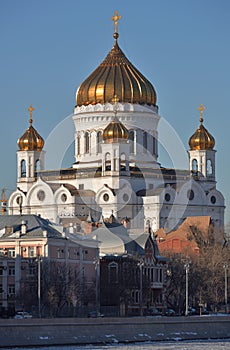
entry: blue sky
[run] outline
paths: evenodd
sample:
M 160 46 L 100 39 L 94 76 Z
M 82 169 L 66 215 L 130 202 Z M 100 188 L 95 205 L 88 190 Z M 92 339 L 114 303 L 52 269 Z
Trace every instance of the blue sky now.
M 102 61 L 113 45 L 113 25 L 111 18 L 116 9 L 122 16 L 119 26 L 119 45 L 131 61 L 153 84 L 157 92 L 160 115 L 173 127 L 188 150 L 188 139 L 199 125 L 199 113 L 197 109 L 200 103 L 205 104 L 204 124 L 216 139 L 216 154 L 218 189 L 222 191 L 226 199 L 226 222 L 230 221 L 229 146 L 230 115 L 228 105 L 230 98 L 230 2 L 226 0 L 108 0 L 19 0 L 0 0 L 0 31 L 1 41 L 0 70 L 1 122 L 0 153 L 1 165 L 0 188 L 7 187 L 7 195 L 15 188 L 16 174 L 16 160 L 17 140 L 28 126 L 28 107 L 32 103 L 35 108 L 34 117 L 34 125 L 45 140 L 59 122 L 74 111 L 76 88 Z M 162 152 L 160 160 L 163 166 L 172 166 L 166 156 Z M 74 159 L 70 157 L 68 167 Z

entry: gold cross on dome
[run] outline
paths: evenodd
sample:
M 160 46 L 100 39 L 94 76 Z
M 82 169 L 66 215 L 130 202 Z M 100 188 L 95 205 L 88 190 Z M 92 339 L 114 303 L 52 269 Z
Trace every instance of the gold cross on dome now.
M 32 125 L 33 119 L 32 120 L 33 111 L 35 110 L 32 105 L 33 104 L 31 104 L 28 109 L 28 110 L 30 114 L 30 125 Z
M 203 111 L 206 109 L 201 103 L 198 109 L 200 112 L 200 122 L 203 122 Z
M 118 11 L 115 11 L 114 14 L 113 18 L 112 16 L 112 21 L 114 21 L 114 33 L 118 33 L 118 22 L 121 18 L 121 16 L 119 16 Z
M 115 117 L 117 114 L 118 108 L 118 104 L 119 100 L 118 96 L 115 94 L 112 100 L 113 105 L 114 103 L 114 109 L 113 107 L 114 111 Z

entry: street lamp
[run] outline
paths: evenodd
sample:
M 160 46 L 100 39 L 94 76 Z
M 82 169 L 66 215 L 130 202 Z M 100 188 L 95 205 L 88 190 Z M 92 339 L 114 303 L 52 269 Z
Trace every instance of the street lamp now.
M 140 289 L 139 298 L 140 312 L 140 316 L 144 315 L 143 314 L 142 303 L 143 305 L 143 271 L 144 261 L 141 259 L 138 264 L 138 265 L 140 269 Z
M 94 261 L 96 273 L 96 308 L 97 316 L 100 312 L 100 257 L 99 257 L 94 260 Z
M 37 258 L 38 268 L 38 287 L 37 291 L 38 301 L 38 314 L 40 319 L 41 317 L 41 258 L 40 254 Z
M 189 264 L 188 261 L 184 266 L 185 268 L 186 286 L 185 305 L 185 316 L 188 316 L 188 302 L 189 298 L 188 293 L 188 285 L 189 269 Z
M 228 264 L 225 262 L 223 266 L 225 275 L 225 310 L 227 314 L 228 312 L 228 275 L 227 277 L 228 269 Z

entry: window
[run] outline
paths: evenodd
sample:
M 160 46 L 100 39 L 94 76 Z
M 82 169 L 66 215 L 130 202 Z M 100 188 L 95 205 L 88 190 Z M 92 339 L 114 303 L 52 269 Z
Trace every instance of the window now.
M 97 153 L 101 153 L 102 149 L 101 151 L 102 136 L 102 132 L 100 130 L 97 134 Z
M 83 190 L 84 188 L 84 184 L 79 184 L 79 190 Z
M 34 247 L 29 247 L 28 250 L 28 256 L 30 257 L 34 257 L 35 255 Z
M 8 257 L 10 257 L 14 258 L 15 256 L 15 249 L 13 248 L 9 248 L 8 251 Z
M 67 200 L 67 196 L 64 192 L 61 196 L 61 200 L 62 202 L 66 202 Z
M 23 160 L 21 162 L 21 177 L 26 177 L 26 162 L 27 161 Z
M 207 162 L 207 174 L 208 176 L 212 175 L 213 171 L 212 167 L 212 163 L 210 159 L 208 159 Z
M 109 273 L 109 283 L 118 283 L 118 264 L 114 262 L 110 262 L 112 263 L 109 263 L 108 267 Z
M 45 197 L 45 192 L 43 190 L 39 190 L 37 193 L 37 199 L 40 201 L 44 201 Z
M 3 286 L 4 285 L 0 284 L 0 293 L 3 293 Z
M 85 134 L 85 153 L 89 153 L 89 134 L 87 131 Z
M 194 191 L 192 190 L 188 190 L 187 193 L 187 197 L 189 200 L 193 200 L 194 198 Z
M 9 285 L 8 288 L 8 294 L 15 294 L 15 285 Z
M 129 133 L 130 147 L 130 153 L 134 153 L 134 132 L 132 129 Z
M 77 138 L 77 155 L 80 155 L 80 135 L 78 135 Z
M 126 157 L 124 153 L 122 155 L 121 153 L 120 166 L 120 170 L 125 171 L 126 169 Z
M 165 201 L 169 202 L 171 198 L 170 194 L 168 193 L 166 193 L 165 196 Z
M 33 264 L 29 265 L 29 275 L 34 276 L 36 275 L 36 269 L 35 265 L 31 265 Z
M 35 165 L 35 172 L 39 171 L 40 169 L 41 171 L 40 164 L 40 160 L 38 160 L 40 159 L 36 160 Z
M 193 159 L 192 162 L 192 171 L 195 173 L 199 172 L 198 171 L 198 163 L 196 159 Z
M 132 300 L 134 304 L 139 304 L 139 290 L 133 290 L 131 294 L 132 296 Z
M 147 135 L 148 137 L 147 132 L 144 132 L 143 135 L 143 150 L 145 154 L 147 151 Z
M 103 200 L 106 202 L 109 201 L 109 196 L 106 192 L 103 196 Z
M 106 153 L 105 158 L 105 170 L 107 171 L 111 170 L 111 160 L 110 153 Z
M 15 274 L 15 266 L 9 266 L 9 276 L 14 276 Z

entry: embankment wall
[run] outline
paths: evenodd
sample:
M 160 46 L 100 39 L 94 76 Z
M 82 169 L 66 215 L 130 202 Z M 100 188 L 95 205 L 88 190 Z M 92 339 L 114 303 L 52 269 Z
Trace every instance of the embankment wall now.
M 95 344 L 122 343 L 146 341 L 188 340 L 201 339 L 219 339 L 230 338 L 230 316 L 206 316 L 202 317 L 146 317 L 122 318 L 72 319 L 28 319 L 18 320 L 14 319 L 4 320 L 0 319 L 0 348 L 9 347 L 18 347 L 52 345 L 66 345 Z

